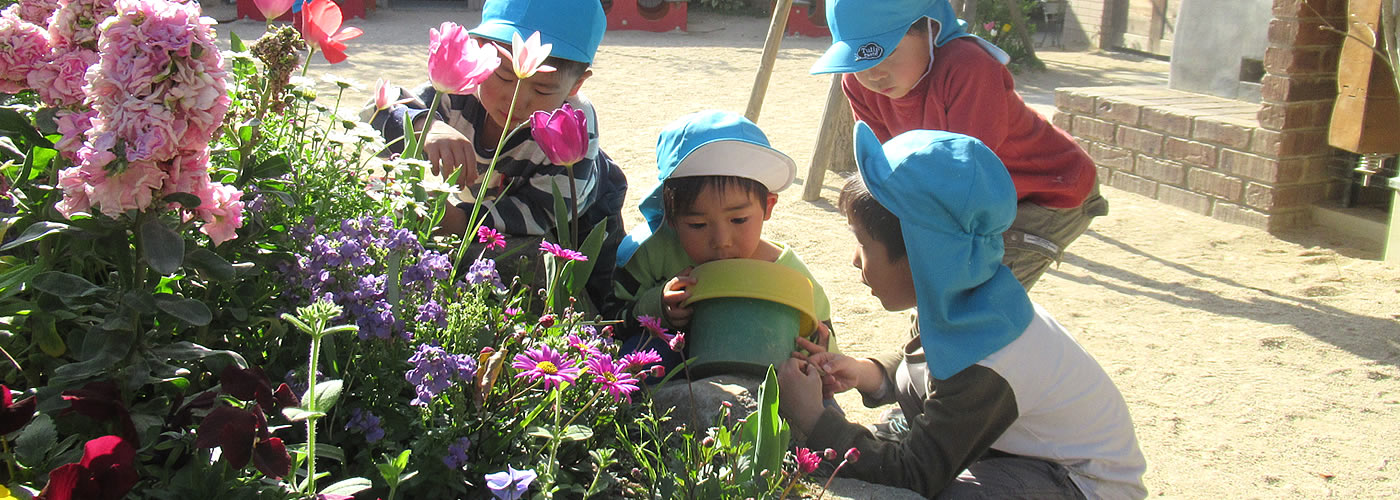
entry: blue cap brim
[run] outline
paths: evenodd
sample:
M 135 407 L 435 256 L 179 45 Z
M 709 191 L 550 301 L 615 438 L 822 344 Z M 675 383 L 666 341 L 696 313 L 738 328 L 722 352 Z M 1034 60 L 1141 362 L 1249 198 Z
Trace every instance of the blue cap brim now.
M 833 40 L 833 44 L 827 50 L 810 69 L 810 74 L 855 73 L 871 68 L 883 61 L 896 47 L 908 31 L 908 26 L 903 26 L 872 37 L 846 40 Z M 868 46 L 879 47 L 880 53 L 875 56 L 861 54 L 862 48 Z
M 502 21 L 492 20 L 485 22 L 470 30 L 469 34 L 502 43 L 508 46 L 513 43 L 513 35 L 518 34 L 523 41 L 536 32 L 533 31 L 527 32 L 512 24 Z M 541 32 L 541 44 L 552 44 L 550 56 L 588 64 L 592 64 L 592 55 L 587 53 L 581 48 Z

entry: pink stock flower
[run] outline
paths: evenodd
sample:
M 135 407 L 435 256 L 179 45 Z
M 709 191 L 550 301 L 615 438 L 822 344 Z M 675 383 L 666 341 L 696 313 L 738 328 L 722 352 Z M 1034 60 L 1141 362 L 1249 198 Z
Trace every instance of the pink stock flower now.
M 588 257 L 575 250 L 564 248 L 557 244 L 551 243 L 547 241 L 541 241 L 539 250 L 550 254 L 557 258 L 566 260 L 583 262 L 588 260 Z
M 540 32 L 536 31 L 527 40 L 522 40 L 518 32 L 513 33 L 512 47 L 509 52 L 497 44 L 496 48 L 512 62 L 514 72 L 518 79 L 528 79 L 537 72 L 554 72 L 556 68 L 543 64 L 548 57 L 552 49 L 552 44 L 541 44 Z
M 0 19 L 0 92 L 13 94 L 33 87 L 28 77 L 29 74 L 46 66 L 49 49 L 49 37 L 43 28 L 12 15 L 8 8 Z
M 631 401 L 630 393 L 639 390 L 638 381 L 632 374 L 624 370 L 624 366 L 615 363 L 611 356 L 604 355 L 593 357 L 586 362 L 589 372 L 594 375 L 593 382 L 598 384 L 612 395 L 617 403 L 625 399 Z
M 11 13 L 18 18 L 41 27 L 46 28 L 49 24 L 51 18 L 59 6 L 58 0 L 20 0 L 19 2 L 6 9 L 7 15 Z
M 515 378 L 528 378 L 533 382 L 542 379 L 547 390 L 566 384 L 572 384 L 579 375 L 579 368 L 559 353 L 548 346 L 539 346 L 515 357 L 512 367 L 521 371 Z
M 150 206 L 156 194 L 167 178 L 167 174 L 151 161 L 129 162 L 122 171 L 109 174 L 105 182 L 94 186 L 89 196 L 91 203 L 99 207 L 104 214 L 115 217 L 129 210 L 141 211 Z
M 264 17 L 264 19 L 270 21 L 275 19 L 290 10 L 295 0 L 254 0 L 254 5 Z
M 401 93 L 400 88 L 391 84 L 389 80 L 383 79 L 379 79 L 376 84 L 375 97 L 376 110 L 385 110 L 395 105 L 409 102 L 413 100 L 412 98 L 400 98 Z
M 55 48 L 49 59 L 48 64 L 29 73 L 28 80 L 31 88 L 35 89 L 44 103 L 54 107 L 77 107 L 82 104 L 86 94 L 83 88 L 87 83 L 86 74 L 88 69 L 99 61 L 99 55 L 96 51 L 82 48 L 70 50 Z M 81 135 L 76 139 L 81 141 Z
M 89 212 L 92 204 L 89 195 L 93 184 L 105 181 L 105 175 L 101 175 L 101 168 L 97 169 L 100 175 L 95 178 L 88 169 L 80 166 L 76 166 L 63 169 L 59 172 L 58 185 L 63 191 L 64 195 L 62 200 L 54 206 L 65 217 L 70 219 L 76 214 Z
M 470 37 L 467 30 L 461 26 L 451 22 L 445 22 L 437 29 L 431 29 L 428 65 L 430 79 L 436 91 L 453 94 L 470 94 L 495 71 L 501 61 L 494 46 L 482 46 L 475 40 Z
M 480 226 L 477 232 L 478 242 L 485 244 L 485 249 L 503 249 L 507 246 L 504 236 L 494 229 L 486 226 Z
M 550 113 L 536 111 L 531 118 L 531 133 L 534 138 L 551 162 L 563 166 L 571 166 L 584 158 L 588 152 L 589 138 L 586 116 L 582 110 L 574 109 L 566 102 L 562 107 Z
M 363 31 L 356 27 L 341 28 L 343 17 L 340 7 L 332 0 L 312 0 L 303 7 L 302 13 L 304 20 L 302 27 L 303 38 L 310 44 L 318 46 L 327 62 L 334 64 L 344 61 L 347 57 L 344 51 L 347 47 L 344 42 L 362 35 Z
M 101 26 L 107 18 L 116 13 L 116 0 L 59 0 L 59 9 L 53 13 L 48 26 L 52 45 L 55 49 L 70 50 L 80 48 L 96 50 Z
M 798 470 L 800 474 L 806 475 L 816 470 L 822 459 L 820 455 L 807 448 L 802 448 L 798 447 L 796 451 L 796 458 L 798 465 Z

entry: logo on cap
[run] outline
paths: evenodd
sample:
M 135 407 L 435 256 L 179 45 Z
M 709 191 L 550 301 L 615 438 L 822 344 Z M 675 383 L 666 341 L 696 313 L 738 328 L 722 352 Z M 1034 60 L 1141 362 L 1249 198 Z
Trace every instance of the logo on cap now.
M 867 42 L 858 48 L 856 52 L 856 61 L 877 60 L 883 56 L 884 50 L 882 46 L 874 42 Z

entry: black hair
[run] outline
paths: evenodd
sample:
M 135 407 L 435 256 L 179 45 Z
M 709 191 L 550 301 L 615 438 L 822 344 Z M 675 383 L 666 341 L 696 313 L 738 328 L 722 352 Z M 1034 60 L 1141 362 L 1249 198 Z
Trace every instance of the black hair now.
M 566 59 L 554 56 L 550 56 L 545 59 L 545 64 L 554 67 L 562 80 L 570 81 L 577 78 L 591 67 L 588 63 Z
M 727 190 L 731 187 L 737 187 L 743 190 L 746 194 L 754 197 L 761 203 L 766 204 L 769 192 L 766 186 L 757 180 L 743 177 L 719 175 L 707 175 L 705 176 L 691 176 L 666 179 L 663 183 L 662 197 L 664 212 L 668 217 L 672 214 L 684 213 L 691 209 L 699 195 L 707 188 L 711 188 L 723 191 Z
M 913 22 L 909 28 L 908 33 L 928 33 L 931 27 L 930 25 L 931 19 L 926 17 L 921 17 Z
M 838 204 L 840 212 L 857 225 L 874 239 L 885 246 L 888 259 L 893 261 L 906 257 L 907 253 L 899 219 L 876 200 L 862 180 L 861 176 L 857 174 L 848 178 L 839 195 Z

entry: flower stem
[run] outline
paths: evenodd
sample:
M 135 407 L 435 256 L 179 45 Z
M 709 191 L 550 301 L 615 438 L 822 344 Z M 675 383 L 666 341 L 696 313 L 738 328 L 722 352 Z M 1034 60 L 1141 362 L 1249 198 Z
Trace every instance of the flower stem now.
M 315 448 L 315 426 L 317 418 L 314 414 L 317 410 L 315 394 L 316 378 L 316 368 L 318 364 L 318 356 L 321 339 L 321 335 L 312 335 L 308 375 L 308 384 L 306 405 L 308 412 L 313 413 L 307 420 L 307 443 L 306 447 L 308 464 L 307 491 L 315 492 L 315 481 L 316 477 L 315 466 L 316 457 Z M 324 330 L 324 322 L 318 321 L 316 328 L 318 334 Z
M 571 217 L 569 222 L 571 238 L 570 245 L 576 248 L 582 246 L 579 240 L 578 227 L 577 197 L 576 182 L 573 171 L 572 164 L 565 169 L 569 177 L 570 193 L 570 205 Z
M 786 496 L 799 480 L 800 474 L 793 474 L 790 481 L 787 486 L 782 491 L 778 498 L 780 500 L 786 498 Z
M 841 469 L 847 464 L 849 460 L 844 460 L 833 470 L 832 474 L 825 483 L 821 492 L 816 499 L 819 500 L 823 497 L 829 486 Z
M 512 94 L 512 98 L 497 146 L 487 170 L 482 178 L 481 185 L 473 205 L 473 209 L 467 221 L 468 225 L 455 257 L 453 269 L 448 282 L 455 283 L 455 278 L 461 266 L 459 265 L 466 249 L 482 222 L 478 216 L 498 160 L 508 136 L 514 133 L 518 128 L 512 129 L 510 125 L 522 80 L 517 80 Z

